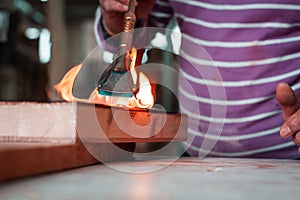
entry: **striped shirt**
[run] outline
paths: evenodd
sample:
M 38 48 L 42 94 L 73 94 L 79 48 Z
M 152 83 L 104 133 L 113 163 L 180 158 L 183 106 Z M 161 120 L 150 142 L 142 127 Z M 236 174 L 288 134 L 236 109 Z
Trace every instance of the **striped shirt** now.
M 191 156 L 203 156 L 207 154 L 214 156 L 243 157 L 290 158 L 298 156 L 297 146 L 289 139 L 280 138 L 279 131 L 280 127 L 283 122 L 280 106 L 275 99 L 275 88 L 278 83 L 284 81 L 290 84 L 298 96 L 300 96 L 300 2 L 289 0 L 233 0 L 229 1 L 215 0 L 205 0 L 201 1 L 191 0 L 159 0 L 154 7 L 149 18 L 149 26 L 165 27 L 171 18 L 175 15 L 182 34 L 179 86 L 180 110 L 189 116 L 188 140 L 185 144 Z

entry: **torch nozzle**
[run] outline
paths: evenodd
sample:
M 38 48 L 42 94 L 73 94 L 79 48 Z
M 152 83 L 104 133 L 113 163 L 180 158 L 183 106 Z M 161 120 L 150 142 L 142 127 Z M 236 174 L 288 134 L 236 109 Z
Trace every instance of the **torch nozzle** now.
M 135 14 L 135 10 L 136 0 L 130 0 L 128 10 L 124 15 L 123 22 L 123 31 L 120 35 L 120 40 L 118 52 L 114 56 L 112 64 L 108 67 L 102 75 L 98 83 L 98 93 L 104 95 L 113 96 L 111 95 L 128 96 L 132 96 L 137 89 L 136 85 L 134 83 L 129 69 L 132 61 L 129 56 L 132 46 L 133 33 L 135 25 L 136 18 Z M 122 76 L 126 74 L 127 72 L 127 77 L 123 80 L 121 85 L 119 84 L 116 92 L 116 83 L 120 80 Z

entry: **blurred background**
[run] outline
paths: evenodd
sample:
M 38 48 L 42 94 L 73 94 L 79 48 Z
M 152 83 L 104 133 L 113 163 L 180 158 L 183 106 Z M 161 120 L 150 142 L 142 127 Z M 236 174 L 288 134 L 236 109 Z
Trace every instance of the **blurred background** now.
M 93 25 L 94 17 L 98 4 L 98 0 L 0 0 L 0 7 L 0 100 L 9 101 L 43 101 L 54 100 L 58 98 L 53 92 L 52 86 L 59 81 L 62 77 L 71 67 L 80 63 L 96 45 L 93 33 Z

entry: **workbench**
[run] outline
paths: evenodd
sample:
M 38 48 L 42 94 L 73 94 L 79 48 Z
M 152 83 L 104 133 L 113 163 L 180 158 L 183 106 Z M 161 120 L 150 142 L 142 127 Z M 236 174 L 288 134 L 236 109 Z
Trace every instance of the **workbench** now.
M 110 163 L 110 167 L 103 164 L 99 164 L 71 170 L 26 178 L 2 183 L 0 189 L 0 199 L 44 199 L 48 200 L 59 199 L 152 199 L 156 200 L 163 199 L 228 199 L 232 200 L 263 199 L 287 199 L 285 200 L 299 199 L 300 195 L 300 160 L 247 159 L 215 158 L 206 158 L 202 159 L 194 158 L 184 157 L 170 164 L 168 160 L 156 160 L 133 162 L 124 162 Z M 126 171 L 139 171 L 148 170 L 156 167 L 162 168 L 154 172 L 137 174 L 123 172 Z

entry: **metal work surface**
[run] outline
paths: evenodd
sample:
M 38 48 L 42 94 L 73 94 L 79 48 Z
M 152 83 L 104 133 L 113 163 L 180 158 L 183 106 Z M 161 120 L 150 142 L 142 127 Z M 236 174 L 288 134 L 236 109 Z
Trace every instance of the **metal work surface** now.
M 96 165 L 78 169 L 51 174 L 3 183 L 0 188 L 0 199 L 112 199 L 201 199 L 256 199 L 299 199 L 300 193 L 300 160 L 276 160 L 254 159 L 242 159 L 208 158 L 203 159 L 191 158 L 181 158 L 175 162 L 155 172 L 140 174 L 126 173 L 115 170 L 118 169 L 133 171 L 138 171 L 142 169 L 160 168 L 168 163 L 167 160 L 159 160 L 136 162 L 115 163 L 110 165 L 113 169 L 103 165 Z

